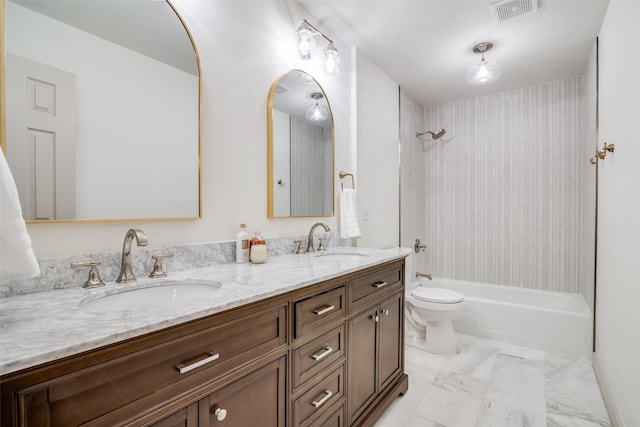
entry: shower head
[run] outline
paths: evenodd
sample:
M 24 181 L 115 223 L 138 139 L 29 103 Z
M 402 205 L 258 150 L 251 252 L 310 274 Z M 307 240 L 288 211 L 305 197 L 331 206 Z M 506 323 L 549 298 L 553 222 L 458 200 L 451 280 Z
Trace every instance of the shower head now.
M 440 129 L 440 130 L 434 133 L 433 131 L 429 131 L 418 133 L 416 133 L 416 137 L 418 137 L 427 134 L 431 134 L 431 135 L 434 140 L 441 138 L 446 132 L 446 130 L 444 129 Z

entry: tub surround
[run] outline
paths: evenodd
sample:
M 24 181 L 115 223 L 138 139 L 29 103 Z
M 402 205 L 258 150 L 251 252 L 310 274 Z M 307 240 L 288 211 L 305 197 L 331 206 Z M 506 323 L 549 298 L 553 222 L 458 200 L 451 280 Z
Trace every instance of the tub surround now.
M 266 264 L 237 264 L 223 261 L 233 259 L 233 251 L 225 249 L 234 243 L 203 246 L 213 252 L 207 255 L 190 247 L 181 248 L 170 265 L 168 278 L 150 279 L 138 272 L 138 281 L 131 284 L 120 285 L 113 282 L 114 274 L 108 273 L 103 278 L 107 282 L 105 287 L 94 289 L 81 289 L 82 279 L 73 277 L 74 288 L 0 298 L 0 333 L 2 337 L 2 347 L 0 351 L 0 374 L 5 374 L 89 350 L 270 297 L 365 268 L 408 256 L 411 250 L 404 248 L 378 249 L 340 248 L 340 256 L 319 256 L 315 254 L 270 256 Z M 111 293 L 155 285 L 176 280 L 216 281 L 222 285 L 213 298 L 205 298 L 178 307 L 96 313 L 81 308 L 81 302 Z M 273 240 L 267 239 L 274 245 L 271 249 L 276 252 L 278 247 Z M 65 262 L 65 269 L 74 274 Z M 221 262 L 213 266 L 212 259 Z M 134 272 L 141 269 L 134 264 Z M 165 248 L 174 252 L 176 248 Z M 198 256 L 184 256 L 192 253 Z M 139 250 L 135 255 L 142 256 Z

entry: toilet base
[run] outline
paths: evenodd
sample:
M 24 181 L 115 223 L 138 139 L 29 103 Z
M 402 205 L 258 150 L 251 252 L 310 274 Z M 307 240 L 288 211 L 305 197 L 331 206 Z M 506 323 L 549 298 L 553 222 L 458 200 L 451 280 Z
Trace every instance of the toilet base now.
M 445 355 L 455 353 L 458 339 L 453 330 L 452 321 L 439 321 L 437 322 L 426 322 L 426 350 L 431 353 Z

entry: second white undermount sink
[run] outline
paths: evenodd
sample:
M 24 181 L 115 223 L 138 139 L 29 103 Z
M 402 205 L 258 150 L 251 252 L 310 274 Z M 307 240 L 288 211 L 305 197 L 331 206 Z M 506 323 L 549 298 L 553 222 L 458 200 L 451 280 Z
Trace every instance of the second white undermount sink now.
M 81 309 L 94 312 L 128 311 L 152 308 L 168 308 L 215 296 L 221 286 L 219 282 L 170 281 L 169 281 L 155 286 L 132 289 L 106 295 L 84 301 L 80 305 Z

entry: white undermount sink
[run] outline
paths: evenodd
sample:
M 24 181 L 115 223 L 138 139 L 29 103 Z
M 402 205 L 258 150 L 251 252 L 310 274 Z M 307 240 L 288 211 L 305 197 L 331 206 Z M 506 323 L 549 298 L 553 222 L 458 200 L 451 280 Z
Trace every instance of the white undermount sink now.
M 323 251 L 319 251 L 315 252 L 315 256 L 319 257 L 326 256 L 359 256 L 366 257 L 370 256 L 370 255 L 356 248 L 352 248 L 346 247 L 342 248 L 334 248 Z
M 80 303 L 80 308 L 87 311 L 98 312 L 125 311 L 153 308 L 168 308 L 214 296 L 221 286 L 220 282 L 174 281 L 169 281 L 153 286 L 133 289 L 89 299 Z

